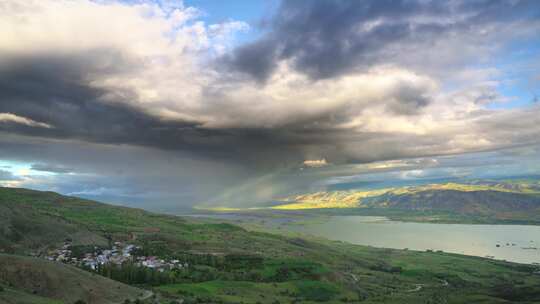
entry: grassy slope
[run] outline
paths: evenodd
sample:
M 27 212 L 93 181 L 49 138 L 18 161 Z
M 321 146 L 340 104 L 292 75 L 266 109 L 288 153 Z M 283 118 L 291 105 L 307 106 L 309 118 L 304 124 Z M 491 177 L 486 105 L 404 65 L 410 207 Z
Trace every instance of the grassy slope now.
M 0 292 L 0 303 L 5 304 L 64 304 L 60 300 L 56 300 L 48 298 L 38 296 L 18 290 L 13 288 L 3 287 L 6 289 L 2 292 Z
M 232 303 L 242 301 L 246 303 L 272 303 L 274 299 L 281 299 L 281 304 L 298 300 L 325 299 L 331 301 L 365 299 L 366 303 L 442 303 L 444 298 L 448 303 L 507 303 L 513 302 L 532 303 L 540 301 L 540 276 L 533 274 L 536 267 L 441 253 L 430 253 L 382 249 L 351 245 L 339 242 L 303 240 L 279 235 L 250 231 L 234 226 L 195 219 L 153 214 L 141 210 L 110 206 L 79 199 L 62 197 L 57 194 L 0 188 L 0 206 L 30 214 L 44 222 L 68 224 L 98 238 L 107 235 L 114 239 L 129 239 L 133 242 L 149 243 L 159 249 L 159 254 L 174 255 L 188 252 L 220 254 L 241 253 L 262 256 L 264 263 L 253 267 L 238 265 L 229 269 L 225 272 L 213 269 L 218 276 L 215 280 L 162 286 L 155 288 L 173 297 L 181 297 L 193 295 L 210 302 L 222 301 Z M 10 240 L 9 246 L 21 249 L 28 238 L 38 238 L 41 232 L 29 230 L 21 240 Z M 234 276 L 247 273 L 258 279 L 239 282 Z M 275 279 L 276 274 L 282 274 L 282 279 Z M 416 292 L 417 286 L 423 286 Z
M 13 253 L 26 252 L 30 249 L 37 252 L 48 246 L 56 246 L 60 244 L 67 238 L 72 238 L 78 244 L 107 244 L 106 240 L 101 234 L 89 231 L 85 226 L 75 223 L 60 215 L 59 211 L 51 206 L 60 207 L 57 203 L 61 201 L 63 206 L 73 208 L 80 204 L 81 200 L 63 197 L 55 193 L 49 192 L 40 192 L 23 189 L 14 189 L 0 188 L 0 252 Z M 94 208 L 98 203 L 84 202 L 82 208 Z
M 25 302 L 30 303 L 73 303 L 81 298 L 87 303 L 120 303 L 127 299 L 134 299 L 141 295 L 144 291 L 85 271 L 72 266 L 30 257 L 0 254 L 0 285 L 9 286 L 9 290 L 0 293 L 0 298 L 9 303 L 13 301 L 17 303 Z

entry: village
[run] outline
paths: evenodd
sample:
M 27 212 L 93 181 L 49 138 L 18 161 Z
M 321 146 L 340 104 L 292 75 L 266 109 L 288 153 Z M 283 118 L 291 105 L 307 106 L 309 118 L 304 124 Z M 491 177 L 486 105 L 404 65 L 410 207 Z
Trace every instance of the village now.
M 133 253 L 140 251 L 141 247 L 131 244 L 116 241 L 110 249 L 104 249 L 93 246 L 73 246 L 72 240 L 66 240 L 61 248 L 50 250 L 42 257 L 48 260 L 60 262 L 73 265 L 95 271 L 101 266 L 106 265 L 122 265 L 126 263 L 130 263 L 136 266 L 150 268 L 162 272 L 168 270 L 188 268 L 189 264 L 176 259 L 171 260 L 161 259 L 155 256 L 142 256 Z M 76 255 L 74 251 L 75 247 L 79 251 Z M 80 250 L 81 247 L 85 249 L 81 254 Z

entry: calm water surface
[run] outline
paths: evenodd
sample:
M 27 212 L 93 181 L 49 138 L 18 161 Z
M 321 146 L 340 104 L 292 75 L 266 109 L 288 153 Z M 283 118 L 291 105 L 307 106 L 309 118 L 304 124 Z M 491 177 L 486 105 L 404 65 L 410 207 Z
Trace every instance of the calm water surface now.
M 323 222 L 303 225 L 288 225 L 288 228 L 300 232 L 335 240 L 339 240 L 357 244 L 379 247 L 402 249 L 407 248 L 414 250 L 425 250 L 429 249 L 484 257 L 489 256 L 499 259 L 523 263 L 540 263 L 540 226 L 514 225 L 481 225 L 410 223 L 391 221 L 381 217 L 359 216 L 334 216 Z

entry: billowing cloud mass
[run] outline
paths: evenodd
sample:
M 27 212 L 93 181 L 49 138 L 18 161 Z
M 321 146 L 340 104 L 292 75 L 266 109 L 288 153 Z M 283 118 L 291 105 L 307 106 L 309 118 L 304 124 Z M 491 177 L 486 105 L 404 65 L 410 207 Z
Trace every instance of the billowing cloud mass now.
M 413 67 L 424 71 L 459 64 L 465 64 L 471 59 L 478 61 L 479 54 L 485 56 L 502 46 L 499 39 L 508 40 L 522 38 L 538 30 L 538 4 L 533 1 L 411 1 L 404 0 L 390 1 L 336 1 L 285 1 L 268 23 L 269 32 L 257 41 L 240 47 L 233 52 L 230 61 L 234 67 L 260 80 L 268 79 L 282 61 L 288 61 L 298 70 L 315 79 L 331 78 L 348 73 L 362 72 L 382 64 L 390 64 Z M 449 72 L 440 69 L 436 74 Z
M 217 24 L 206 22 L 204 8 L 187 7 L 179 1 L 4 0 L 0 7 L 0 158 L 8 163 L 27 164 L 24 170 L 12 173 L 10 185 L 49 188 L 65 193 L 105 198 L 125 203 L 137 199 L 185 206 L 201 202 L 243 201 L 252 203 L 270 199 L 299 186 L 327 185 L 340 180 L 357 179 L 359 174 L 381 171 L 380 164 L 400 167 L 395 178 L 422 178 L 431 175 L 426 169 L 438 170 L 434 175 L 459 175 L 473 172 L 441 164 L 438 159 L 448 157 L 466 158 L 467 153 L 487 153 L 494 158 L 502 158 L 502 152 L 540 145 L 540 104 L 532 102 L 538 94 L 538 49 L 530 46 L 540 41 L 540 3 L 534 0 L 466 1 L 284 1 L 269 16 L 254 16 L 259 25 L 232 18 Z M 407 158 L 419 160 L 412 168 L 400 166 Z M 248 39 L 235 39 L 248 32 L 255 33 Z M 507 161 L 519 164 L 521 155 Z

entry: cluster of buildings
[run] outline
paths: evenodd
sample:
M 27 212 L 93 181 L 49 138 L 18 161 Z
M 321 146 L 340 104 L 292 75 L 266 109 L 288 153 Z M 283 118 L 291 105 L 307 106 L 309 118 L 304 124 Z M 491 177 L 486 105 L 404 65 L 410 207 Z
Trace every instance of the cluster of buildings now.
M 171 260 L 161 259 L 155 256 L 138 256 L 133 254 L 136 249 L 141 249 L 141 247 L 131 244 L 126 244 L 119 242 L 115 242 L 111 249 L 101 249 L 97 247 L 89 247 L 88 252 L 85 252 L 82 257 L 73 255 L 72 246 L 72 241 L 65 241 L 62 247 L 48 252 L 44 257 L 49 260 L 70 264 L 82 267 L 86 267 L 95 270 L 101 265 L 111 264 L 120 265 L 127 263 L 131 263 L 137 266 L 155 269 L 161 272 L 167 270 L 187 268 L 188 264 L 175 259 Z
M 44 256 L 44 258 L 50 261 L 56 261 L 60 262 L 69 263 L 73 262 L 77 259 L 71 257 L 72 253 L 71 249 L 71 241 L 65 241 L 62 247 L 58 249 L 50 251 Z

